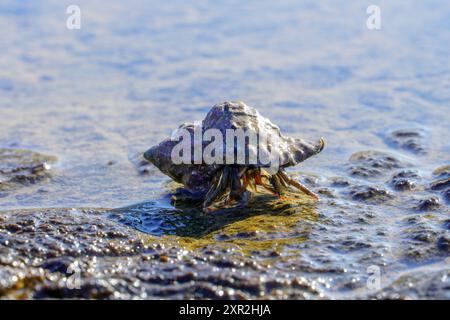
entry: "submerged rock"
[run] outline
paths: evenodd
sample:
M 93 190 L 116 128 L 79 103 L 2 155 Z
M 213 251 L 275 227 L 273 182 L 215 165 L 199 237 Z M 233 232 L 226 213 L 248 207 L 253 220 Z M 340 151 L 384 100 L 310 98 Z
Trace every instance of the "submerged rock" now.
M 416 208 L 419 211 L 428 211 L 437 210 L 439 207 L 440 209 L 440 203 L 439 198 L 435 197 L 431 197 L 426 199 L 420 200 Z
M 225 211 L 212 215 L 205 215 L 198 209 L 169 208 L 155 202 L 111 210 L 91 209 L 40 209 L 0 212 L 0 298 L 17 298 L 162 299 L 314 299 L 352 296 L 362 290 L 364 298 L 370 293 L 366 289 L 367 266 L 397 266 L 395 257 L 405 257 L 422 261 L 447 255 L 446 220 L 428 219 L 425 214 L 410 215 L 411 220 L 406 221 L 407 230 L 400 234 L 392 233 L 387 227 L 385 218 L 376 210 L 360 203 L 342 204 L 338 201 L 329 209 L 333 214 L 318 214 L 315 202 L 306 203 L 304 197 L 295 203 L 284 203 L 262 194 L 262 199 L 244 210 Z M 409 288 L 398 287 L 394 294 L 410 296 Z M 438 296 L 443 293 L 440 289 L 429 295 Z M 430 284 L 425 281 L 419 289 Z
M 446 300 L 450 299 L 449 283 L 450 275 L 450 268 L 444 268 L 433 270 L 431 265 L 431 270 L 428 270 L 426 265 L 424 268 L 418 268 L 402 275 L 394 279 L 386 286 L 382 288 L 379 292 L 372 294 L 371 298 L 378 299 L 427 299 Z
M 445 212 L 441 212 L 438 210 L 423 213 L 417 213 L 404 220 L 405 224 L 401 225 L 402 229 L 401 235 L 405 246 L 403 253 L 405 257 L 414 261 L 422 263 L 428 260 L 445 257 L 446 243 L 448 239 L 448 230 L 442 227 L 442 223 L 435 223 L 440 220 L 437 218 L 446 216 Z
M 388 186 L 404 179 L 409 181 L 422 179 L 416 171 L 396 168 L 405 166 L 403 162 L 387 154 L 372 152 L 356 154 L 350 165 L 379 169 L 380 175 L 369 183 L 348 176 L 310 180 L 322 196 L 322 201 L 317 203 L 305 196 L 287 194 L 289 199 L 278 199 L 267 193 L 257 193 L 246 208 L 221 210 L 215 214 L 203 214 L 201 208 L 180 201 L 173 207 L 169 205 L 169 195 L 165 198 L 116 209 L 38 209 L 0 212 L 0 298 L 10 298 L 179 299 L 302 299 L 370 297 L 373 292 L 366 290 L 367 268 L 374 265 L 391 270 L 389 277 L 398 277 L 415 263 L 425 264 L 431 261 L 443 261 L 448 255 L 448 214 L 444 204 L 433 210 L 433 201 L 423 206 L 431 210 L 424 213 L 408 210 L 418 205 L 416 193 L 390 192 Z M 445 287 L 436 285 L 435 278 L 415 283 L 417 292 L 412 292 L 410 287 L 395 286 L 377 293 L 388 297 L 443 297 Z M 428 189 L 417 191 L 426 201 L 439 191 Z M 429 287 L 437 289 L 424 293 Z M 438 172 L 435 179 L 443 179 Z
M 399 148 L 412 152 L 416 154 L 426 154 L 426 147 L 424 146 L 425 136 L 422 130 L 410 129 L 402 129 L 396 130 L 391 132 L 386 138 L 388 142 L 394 145 Z
M 395 189 L 399 191 L 408 191 L 416 189 L 417 185 L 417 181 L 420 180 L 420 176 L 419 176 L 417 171 L 415 170 L 403 170 L 398 172 L 393 175 L 390 181 L 390 183 L 393 187 Z
M 389 190 L 384 189 L 380 187 L 374 186 L 361 185 L 359 186 L 353 186 L 350 191 L 350 194 L 353 200 L 363 201 L 369 203 L 373 204 L 377 204 L 385 202 L 394 198 L 394 197 Z
M 443 192 L 443 195 L 447 202 L 450 202 L 450 189 L 447 189 L 447 190 Z
M 119 298 L 226 299 L 244 299 L 267 296 L 282 298 L 320 295 L 312 280 L 302 279 L 302 286 L 295 287 L 298 280 L 294 273 L 283 278 L 266 267 L 263 257 L 282 262 L 285 256 L 282 249 L 285 245 L 298 245 L 304 241 L 306 229 L 295 227 L 304 214 L 300 211 L 293 215 L 246 215 L 237 218 L 231 214 L 217 217 L 210 217 L 220 230 L 215 231 L 191 228 L 189 236 L 173 237 L 169 236 L 155 237 L 139 232 L 116 220 L 118 213 L 131 214 L 138 207 L 109 211 L 94 209 L 49 209 L 13 211 L 0 213 L 0 298 L 74 298 L 115 299 Z M 286 231 L 286 239 L 272 239 L 274 230 Z M 177 211 L 165 212 L 165 221 L 176 223 L 174 219 Z M 256 251 L 261 258 L 257 260 L 252 256 Z M 227 227 L 232 218 L 236 219 L 231 227 Z M 308 215 L 311 209 L 305 209 Z M 189 219 L 181 215 L 181 219 Z
M 331 186 L 334 187 L 346 187 L 350 185 L 350 181 L 347 179 L 343 177 L 333 177 L 329 180 L 331 180 Z
M 436 180 L 431 183 L 430 188 L 432 190 L 440 190 L 449 189 L 450 187 L 450 176 L 449 178 L 445 178 Z
M 50 165 L 56 162 L 56 157 L 42 154 L 28 150 L 14 149 L 0 149 L 0 191 L 31 184 L 33 184 L 49 177 Z
M 438 249 L 448 253 L 449 251 L 450 253 L 450 236 L 448 235 L 443 235 L 438 239 L 437 244 Z
M 448 164 L 447 166 L 443 166 L 438 168 L 433 172 L 434 178 L 434 180 L 430 183 L 429 188 L 429 190 L 434 191 L 439 191 L 442 195 L 446 201 L 450 202 L 450 167 Z
M 394 169 L 403 167 L 405 164 L 394 156 L 388 153 L 377 151 L 370 150 L 368 151 L 364 151 L 358 152 L 352 155 L 349 160 L 349 170 L 352 175 L 367 178 L 372 178 L 380 176 Z
M 433 171 L 433 175 L 434 175 L 439 178 L 449 178 L 450 176 L 450 165 L 445 165 L 440 167 L 439 167 Z

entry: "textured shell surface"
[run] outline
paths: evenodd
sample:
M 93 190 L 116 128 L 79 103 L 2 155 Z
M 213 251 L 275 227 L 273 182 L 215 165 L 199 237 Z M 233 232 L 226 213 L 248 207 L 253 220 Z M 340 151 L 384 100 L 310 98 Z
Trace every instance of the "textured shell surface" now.
M 183 184 L 189 189 L 205 189 L 209 184 L 214 173 L 225 165 L 232 165 L 236 164 L 240 166 L 264 167 L 269 171 L 276 171 L 281 167 L 293 166 L 321 151 L 323 147 L 323 141 L 319 139 L 318 143 L 311 143 L 301 139 L 296 139 L 282 135 L 279 127 L 263 116 L 255 109 L 242 102 L 227 101 L 213 106 L 203 121 L 182 124 L 172 134 L 171 138 L 166 139 L 157 145 L 145 152 L 144 157 L 151 162 L 164 173 L 176 181 Z M 179 143 L 180 129 L 189 131 L 191 138 L 191 149 L 195 149 L 195 132 L 199 132 L 201 138 L 207 130 L 215 129 L 220 131 L 223 139 L 223 155 L 222 164 L 194 164 L 194 152 L 192 152 L 190 164 L 174 164 L 171 158 L 173 147 Z M 227 138 L 227 131 L 230 129 L 234 131 L 242 129 L 246 136 L 258 137 L 256 141 L 244 138 L 244 148 L 233 138 L 231 142 L 234 152 L 237 156 L 235 160 L 242 155 L 245 162 L 230 163 L 226 156 L 226 149 L 230 142 Z M 201 145 L 203 149 L 212 142 L 201 140 Z M 277 159 L 275 168 L 273 164 L 273 159 Z M 265 157 L 263 162 L 261 156 Z
M 270 156 L 277 159 L 279 166 L 283 167 L 295 165 L 314 153 L 318 146 L 299 139 L 295 139 L 282 135 L 279 127 L 263 116 L 255 109 L 242 102 L 229 102 L 227 101 L 216 105 L 209 111 L 202 123 L 203 130 L 214 129 L 219 129 L 222 133 L 223 137 L 226 137 L 226 130 L 230 129 L 234 130 L 241 129 L 249 136 L 253 135 L 257 137 L 257 143 L 246 143 L 244 148 L 238 148 L 240 144 L 234 144 L 234 151 L 237 155 L 245 151 L 245 165 L 251 165 L 269 167 L 267 161 L 262 161 L 260 155 Z M 248 160 L 253 158 L 257 160 L 257 164 Z M 231 143 L 227 139 L 226 144 Z M 227 156 L 224 151 L 224 158 Z

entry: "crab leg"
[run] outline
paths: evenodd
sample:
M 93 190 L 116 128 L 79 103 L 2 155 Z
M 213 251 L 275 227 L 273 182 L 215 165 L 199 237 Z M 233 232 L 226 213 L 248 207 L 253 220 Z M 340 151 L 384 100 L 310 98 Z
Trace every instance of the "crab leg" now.
M 242 194 L 245 190 L 246 189 L 245 182 L 244 180 L 244 186 L 241 184 L 240 173 L 238 169 L 236 168 L 231 168 L 230 177 L 230 199 L 233 200 L 238 200 L 240 199 Z
M 256 185 L 254 177 L 254 171 L 251 169 L 245 172 L 243 176 L 243 185 L 244 189 L 248 189 L 246 188 L 249 187 L 255 192 L 257 192 Z
M 270 179 L 267 174 L 261 174 L 262 170 L 261 169 L 257 169 L 253 174 L 253 178 L 255 182 L 255 189 L 256 187 L 256 186 L 260 186 L 269 191 L 273 194 L 277 196 L 278 195 L 275 189 L 269 184 L 263 181 L 263 178 L 267 180 L 268 179 Z
M 231 168 L 230 177 L 230 194 L 229 199 L 231 200 L 235 200 L 238 202 L 238 206 L 241 207 L 247 205 L 250 200 L 251 196 L 250 192 L 246 190 L 246 186 L 241 183 L 241 172 L 236 168 Z M 244 177 L 244 184 L 246 179 Z
M 308 195 L 312 197 L 317 200 L 319 200 L 319 198 L 315 193 L 311 191 L 306 187 L 299 182 L 295 180 L 290 178 L 286 173 L 281 170 L 278 173 L 278 174 L 286 183 L 295 187 L 303 192 Z
M 274 187 L 270 184 L 263 182 L 263 178 L 265 179 L 269 179 L 270 182 L 270 177 L 266 174 L 261 174 L 261 169 L 251 170 L 253 171 L 249 174 L 251 175 L 249 180 L 253 183 L 253 187 L 256 192 L 256 186 L 260 185 L 261 186 L 273 194 L 277 196 L 279 196 L 279 195 Z
M 289 186 L 289 185 L 278 172 L 276 175 L 279 181 L 284 188 L 288 188 Z
M 247 189 L 248 185 L 249 187 L 249 182 L 246 175 L 244 173 L 242 180 L 243 178 L 243 188 L 244 190 Z
M 280 197 L 283 192 L 284 188 L 280 180 L 282 179 L 276 174 L 274 175 L 272 175 L 269 180 L 275 191 L 278 197 Z
M 203 204 L 203 208 L 206 208 L 213 203 L 215 199 L 216 199 L 225 192 L 228 185 L 230 171 L 228 167 L 225 167 L 221 172 L 219 178 L 214 180 L 210 189 L 206 195 Z

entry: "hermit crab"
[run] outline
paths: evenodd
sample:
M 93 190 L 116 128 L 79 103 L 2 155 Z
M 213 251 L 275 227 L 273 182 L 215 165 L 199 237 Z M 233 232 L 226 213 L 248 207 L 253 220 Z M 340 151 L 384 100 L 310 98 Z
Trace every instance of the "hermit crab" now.
M 324 141 L 322 137 L 315 143 L 283 136 L 279 128 L 266 118 L 262 117 L 258 111 L 242 102 L 227 101 L 213 106 L 203 121 L 191 124 L 184 123 L 168 138 L 145 152 L 142 156 L 161 171 L 177 182 L 183 184 L 184 188 L 178 189 L 174 197 L 201 201 L 205 212 L 230 205 L 245 206 L 259 186 L 278 197 L 282 197 L 289 188 L 300 191 L 317 200 L 319 197 L 299 182 L 289 177 L 284 168 L 296 165 L 308 158 L 322 151 L 324 147 Z

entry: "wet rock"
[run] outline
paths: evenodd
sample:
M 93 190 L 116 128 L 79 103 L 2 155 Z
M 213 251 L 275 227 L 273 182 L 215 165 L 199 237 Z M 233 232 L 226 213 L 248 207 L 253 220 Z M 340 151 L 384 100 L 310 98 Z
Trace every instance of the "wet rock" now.
M 355 186 L 351 188 L 350 194 L 353 200 L 361 201 L 373 204 L 379 204 L 390 200 L 395 197 L 387 190 L 379 187 L 373 186 L 362 185 L 360 186 Z
M 438 168 L 433 171 L 433 175 L 437 177 L 438 178 L 450 178 L 450 165 L 446 165 Z
M 368 243 L 361 239 L 357 239 L 353 237 L 347 237 L 345 240 L 333 246 L 333 248 L 336 248 L 342 251 L 348 252 L 353 251 L 370 248 L 372 245 Z
M 419 201 L 418 205 L 416 206 L 416 210 L 421 211 L 431 211 L 436 210 L 440 207 L 440 203 L 439 198 L 435 197 L 429 197 L 431 198 L 424 199 Z
M 438 249 L 445 252 L 450 252 L 450 236 L 446 235 L 445 235 L 443 236 L 442 236 L 438 239 L 437 244 Z
M 317 203 L 309 204 L 304 197 L 292 211 L 273 209 L 270 204 L 281 202 L 268 195 L 254 204 L 252 208 L 212 215 L 174 209 L 162 208 L 154 202 L 111 210 L 89 209 L 40 209 L 0 212 L 0 298 L 171 299 L 252 299 L 261 298 L 284 299 L 304 299 L 333 298 L 335 292 L 353 297 L 353 290 L 364 288 L 367 265 L 396 265 L 391 257 L 405 257 L 423 262 L 446 254 L 445 241 L 440 240 L 448 230 L 443 227 L 447 217 L 432 218 L 439 213 L 407 215 L 411 219 L 404 222 L 407 229 L 398 234 L 388 227 L 385 217 L 376 207 L 354 202 L 337 199 L 334 208 L 324 203 L 325 210 L 319 214 L 315 213 Z M 68 288 L 68 279 L 76 273 L 67 270 L 76 263 L 79 268 L 79 289 Z M 397 222 L 395 206 L 380 206 Z M 409 296 L 410 291 L 396 291 L 395 294 Z
M 426 233 L 417 234 L 414 238 L 411 238 L 412 243 L 405 249 L 404 254 L 405 258 L 412 261 L 417 262 L 421 262 L 426 261 L 432 257 L 436 255 L 435 243 L 431 235 Z
M 0 298 L 70 298 L 107 299 L 152 298 L 200 298 L 231 299 L 259 297 L 264 294 L 265 282 L 269 288 L 276 282 L 276 292 L 270 292 L 270 296 L 287 298 L 301 295 L 307 292 L 311 296 L 320 293 L 312 293 L 304 288 L 297 288 L 291 293 L 290 281 L 285 281 L 275 274 L 266 276 L 261 281 L 261 276 L 267 268 L 262 266 L 253 256 L 244 256 L 240 251 L 231 249 L 233 242 L 255 244 L 253 251 L 270 252 L 278 252 L 280 243 L 267 238 L 256 241 L 260 228 L 264 229 L 264 225 L 254 231 L 233 229 L 238 236 L 221 246 L 201 238 L 196 249 L 185 250 L 179 242 L 164 238 L 146 236 L 113 219 L 111 212 L 102 210 L 72 209 L 44 209 L 33 210 L 2 212 L 0 222 Z M 76 262 L 80 269 L 78 289 L 68 288 L 68 280 L 74 273 L 67 270 Z M 188 238 L 184 245 L 191 246 L 196 238 Z M 288 226 L 290 217 L 280 217 Z M 270 222 L 271 218 L 267 216 L 260 218 Z M 286 243 L 296 243 L 290 239 L 286 239 Z M 277 260 L 282 254 L 270 258 Z
M 406 179 L 397 179 L 393 181 L 392 182 L 393 188 L 399 191 L 407 191 L 414 190 L 416 187 L 416 183 L 413 181 Z
M 315 177 L 311 176 L 306 176 L 303 178 L 303 182 L 310 186 L 317 186 L 319 182 L 319 179 Z
M 394 156 L 390 154 L 384 152 L 374 151 L 366 151 L 358 152 L 352 155 L 349 160 L 349 170 L 352 175 L 367 178 L 371 178 L 380 176 L 396 168 L 402 168 L 405 164 Z
M 416 154 L 426 154 L 426 148 L 424 144 L 425 142 L 425 135 L 422 130 L 410 129 L 401 129 L 393 131 L 387 136 L 386 140 L 391 144 L 399 148 L 412 152 Z
M 324 196 L 331 198 L 335 198 L 335 196 L 332 190 L 328 188 L 321 188 L 317 190 L 317 193 Z
M 412 233 L 411 234 L 411 239 L 416 240 L 422 242 L 430 243 L 434 243 L 436 235 L 436 233 L 430 230 L 419 230 L 419 231 Z
M 443 195 L 447 202 L 450 202 L 450 189 L 448 189 L 444 191 L 443 194 Z
M 431 192 L 432 191 L 440 192 L 445 200 L 450 203 L 450 165 L 446 165 L 438 168 L 433 172 L 434 180 L 429 184 L 428 188 Z
M 35 183 L 49 177 L 50 173 L 50 165 L 56 162 L 56 157 L 50 156 L 27 150 L 13 149 L 0 149 L 0 190 L 7 190 L 18 187 Z
M 70 266 L 73 262 L 73 259 L 63 258 L 55 258 L 53 259 L 49 259 L 44 262 L 44 263 L 40 265 L 41 268 L 49 270 L 51 272 L 58 272 L 66 274 L 67 273 Z
M 390 180 L 390 183 L 395 190 L 402 191 L 408 191 L 416 189 L 417 185 L 417 181 L 420 180 L 420 176 L 418 174 L 416 170 L 403 170 L 394 174 Z
M 350 183 L 347 178 L 341 177 L 333 177 L 329 180 L 331 180 L 331 186 L 336 187 L 346 187 L 350 185 Z
M 445 221 L 444 220 L 443 227 L 445 228 L 449 230 L 450 230 L 450 219 L 449 219 Z
M 431 183 L 430 188 L 432 190 L 439 190 L 450 189 L 450 176 L 449 178 L 441 179 L 435 181 Z
M 438 270 L 426 270 L 426 268 L 422 268 L 420 269 L 411 271 L 398 277 L 378 292 L 371 295 L 371 298 L 378 299 L 429 299 L 446 300 L 450 299 L 449 286 L 448 280 L 450 277 L 450 268 Z
M 439 215 L 439 211 L 435 213 L 431 213 L 411 215 L 405 220 L 407 223 L 401 233 L 403 240 L 403 255 L 409 259 L 423 263 L 423 262 L 434 258 L 442 257 L 443 250 L 445 251 L 446 240 L 448 239 L 448 231 L 442 228 L 442 224 L 436 222 L 435 216 Z
M 88 211 L 80 210 L 61 209 L 57 210 L 44 210 L 37 212 L 28 211 L 10 215 L 6 222 L 0 222 L 0 231 L 7 232 L 8 236 L 9 246 L 17 254 L 27 255 L 33 253 L 34 258 L 50 264 L 42 266 L 50 269 L 54 268 L 55 264 L 63 263 L 63 260 L 46 260 L 50 258 L 68 256 L 72 258 L 82 256 L 125 255 L 143 251 L 145 247 L 140 239 L 121 226 L 117 226 L 109 220 L 103 218 L 99 213 L 91 215 Z M 99 230 L 108 235 L 106 239 L 98 236 Z M 125 237 L 117 238 L 118 233 L 126 235 Z M 93 253 L 91 248 L 99 249 Z

